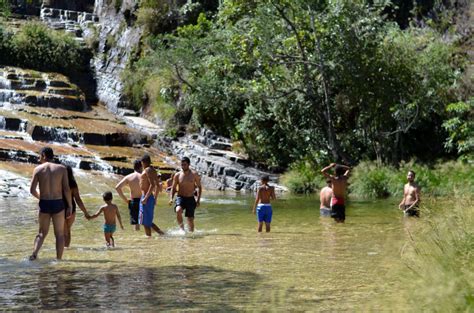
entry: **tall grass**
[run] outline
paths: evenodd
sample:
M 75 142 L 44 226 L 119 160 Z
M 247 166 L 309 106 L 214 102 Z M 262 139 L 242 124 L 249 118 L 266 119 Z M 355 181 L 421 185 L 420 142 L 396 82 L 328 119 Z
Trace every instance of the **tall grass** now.
M 416 225 L 416 229 L 409 230 L 411 240 L 402 252 L 402 258 L 409 269 L 402 274 L 403 289 L 400 291 L 403 299 L 408 299 L 408 304 L 414 311 L 445 312 L 474 312 L 474 202 L 471 195 L 444 203 L 438 199 L 426 205 L 426 217 L 411 226 Z
M 399 168 L 383 165 L 378 165 L 373 162 L 362 162 L 354 168 L 352 176 L 350 180 L 350 191 L 353 196 L 364 198 L 381 198 L 391 196 L 402 196 L 403 186 L 406 182 L 406 175 L 409 170 L 414 170 L 416 174 L 415 179 L 420 186 L 423 195 L 438 196 L 461 196 L 467 194 L 474 194 L 474 165 L 465 162 L 457 161 L 440 162 L 432 166 L 421 164 L 412 161 L 405 163 L 400 163 Z

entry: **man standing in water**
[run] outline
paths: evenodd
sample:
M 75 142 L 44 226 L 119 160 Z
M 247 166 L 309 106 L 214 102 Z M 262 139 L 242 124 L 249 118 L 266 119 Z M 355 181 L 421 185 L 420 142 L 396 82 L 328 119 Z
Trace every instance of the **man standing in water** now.
M 126 176 L 117 184 L 115 188 L 120 197 L 127 203 L 130 215 L 130 224 L 135 226 L 135 230 L 139 231 L 139 225 L 138 221 L 140 204 L 142 193 L 140 186 L 140 179 L 143 168 L 140 160 L 135 160 L 133 164 L 134 168 L 134 172 Z M 128 186 L 130 190 L 130 200 L 125 196 L 122 189 L 124 186 Z
M 64 232 L 65 216 L 64 211 L 66 208 L 66 218 L 70 217 L 72 213 L 72 202 L 66 167 L 62 165 L 53 163 L 54 155 L 53 150 L 49 147 L 45 147 L 40 150 L 40 161 L 41 165 L 37 166 L 34 170 L 30 188 L 31 194 L 39 200 L 39 232 L 35 239 L 33 252 L 29 258 L 31 261 L 36 260 L 39 251 L 48 233 L 51 219 L 53 220 L 54 231 L 56 239 L 56 254 L 59 261 L 62 257 L 64 246 Z M 63 195 L 66 197 L 67 209 L 65 206 Z M 39 194 L 37 189 L 39 185 Z
M 415 173 L 412 169 L 407 174 L 407 179 L 408 183 L 404 187 L 404 195 L 402 200 L 400 204 L 399 203 L 399 208 L 404 211 L 405 216 L 412 216 L 419 217 L 419 210 L 418 206 L 420 201 L 420 188 L 415 181 Z
M 158 195 L 159 185 L 160 181 L 156 171 L 151 165 L 151 159 L 149 155 L 145 154 L 141 160 L 143 170 L 140 176 L 139 183 L 140 188 L 141 192 L 141 199 L 139 207 L 139 224 L 143 225 L 147 236 L 151 238 L 151 229 L 152 229 L 162 236 L 164 233 L 157 225 L 153 223 L 154 213 L 154 208 L 156 203 L 156 199 Z
M 327 186 L 323 187 L 320 192 L 320 216 L 330 216 L 331 214 L 331 200 L 333 193 L 331 186 L 332 186 L 332 183 L 330 179 L 326 179 Z
M 331 202 L 331 216 L 336 222 L 340 223 L 344 223 L 345 219 L 345 196 L 348 184 L 348 179 L 350 171 L 349 166 L 339 165 L 335 163 L 331 163 L 330 165 L 321 170 L 322 174 L 331 181 L 332 188 L 333 194 Z M 328 174 L 327 171 L 331 168 L 335 168 L 335 175 Z
M 196 171 L 190 169 L 190 160 L 187 156 L 181 159 L 181 166 L 182 170 L 174 175 L 169 204 L 173 204 L 173 199 L 176 192 L 178 193 L 176 200 L 175 208 L 174 209 L 177 215 L 177 221 L 181 229 L 184 230 L 183 218 L 182 215 L 185 209 L 185 216 L 187 219 L 190 233 L 194 231 L 194 216 L 195 210 L 200 204 L 200 200 L 202 192 L 201 180 L 200 177 Z M 197 187 L 197 200 L 194 194 Z
M 253 213 L 257 215 L 257 219 L 258 223 L 257 230 L 258 232 L 262 232 L 263 223 L 265 223 L 266 228 L 266 232 L 270 232 L 271 228 L 271 224 L 273 212 L 270 201 L 276 199 L 274 187 L 268 185 L 270 176 L 266 175 L 261 178 L 261 185 L 258 189 L 255 202 L 253 208 Z

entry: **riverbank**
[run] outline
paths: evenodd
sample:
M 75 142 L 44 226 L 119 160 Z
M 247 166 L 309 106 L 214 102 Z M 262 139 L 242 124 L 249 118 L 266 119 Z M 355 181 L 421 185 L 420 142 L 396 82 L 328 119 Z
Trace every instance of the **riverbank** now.
M 397 302 L 407 303 L 410 311 L 443 312 L 472 312 L 474 308 L 474 265 L 473 261 L 474 241 L 474 202 L 470 193 L 454 201 L 446 198 L 441 201 L 439 199 L 427 200 L 424 206 L 424 216 L 419 222 L 416 228 L 407 228 L 408 240 L 400 252 L 402 260 L 405 264 L 406 269 L 400 273 L 402 287 L 397 296 Z
M 406 177 L 408 170 L 413 170 L 416 174 L 416 180 L 420 186 L 424 196 L 452 196 L 456 197 L 470 194 L 474 194 L 474 164 L 460 161 L 440 161 L 432 165 L 420 164 L 411 160 L 411 162 L 401 163 L 398 168 L 387 165 L 380 165 L 375 162 L 362 162 L 353 168 L 351 172 L 349 192 L 350 197 L 366 199 L 371 199 L 393 197 L 401 197 L 403 192 L 403 186 L 406 182 Z M 295 193 L 310 193 L 317 192 L 325 185 L 324 178 L 320 173 L 320 169 L 303 164 L 294 167 L 282 176 L 282 183 Z

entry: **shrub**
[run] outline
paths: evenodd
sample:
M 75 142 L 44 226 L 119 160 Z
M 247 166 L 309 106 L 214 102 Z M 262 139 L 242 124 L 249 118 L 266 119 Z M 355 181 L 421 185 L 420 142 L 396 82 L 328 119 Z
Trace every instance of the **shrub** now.
M 45 24 L 34 22 L 25 24 L 16 34 L 6 33 L 4 30 L 0 36 L 0 41 L 4 42 L 3 38 L 7 38 L 7 45 L 0 43 L 0 53 L 9 55 L 9 58 L 1 58 L 2 62 L 6 65 L 18 66 L 43 71 L 54 71 L 69 74 L 81 68 L 86 64 L 84 54 L 79 44 L 75 41 L 73 37 L 63 32 L 50 30 Z
M 281 176 L 281 181 L 291 192 L 299 194 L 307 194 L 316 192 L 320 188 L 325 185 L 323 177 L 319 171 L 319 168 L 316 167 L 308 161 L 300 161 L 291 165 L 290 170 Z

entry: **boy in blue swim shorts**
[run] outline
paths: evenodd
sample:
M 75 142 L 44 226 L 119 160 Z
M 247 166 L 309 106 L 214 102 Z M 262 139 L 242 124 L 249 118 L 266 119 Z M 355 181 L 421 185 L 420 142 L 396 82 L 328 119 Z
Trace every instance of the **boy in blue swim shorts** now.
M 103 226 L 103 229 L 107 247 L 115 247 L 113 235 L 116 230 L 116 219 L 118 219 L 122 230 L 124 229 L 118 207 L 114 204 L 112 202 L 113 197 L 111 192 L 110 191 L 103 193 L 103 199 L 106 204 L 104 205 L 93 215 L 89 218 L 92 219 L 98 217 L 102 213 L 104 213 L 105 222 Z
M 257 219 L 258 223 L 257 230 L 258 232 L 262 232 L 263 223 L 265 222 L 266 232 L 270 232 L 271 227 L 270 226 L 272 219 L 272 207 L 270 203 L 271 200 L 276 199 L 275 194 L 274 188 L 268 185 L 269 180 L 269 176 L 267 174 L 261 178 L 261 185 L 258 189 L 256 198 L 253 209 L 253 213 L 257 215 Z

